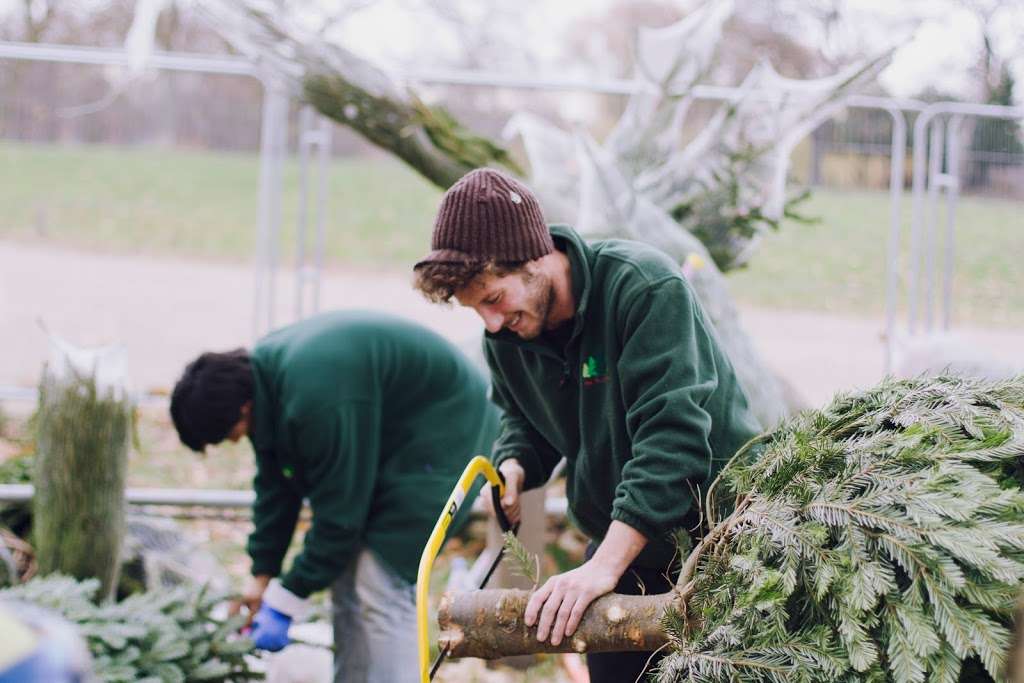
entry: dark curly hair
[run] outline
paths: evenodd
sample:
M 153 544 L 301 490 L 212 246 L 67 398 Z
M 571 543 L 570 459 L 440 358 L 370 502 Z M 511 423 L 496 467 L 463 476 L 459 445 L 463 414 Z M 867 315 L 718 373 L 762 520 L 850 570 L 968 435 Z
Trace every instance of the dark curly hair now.
M 187 365 L 182 376 L 176 384 L 171 396 L 170 413 L 181 442 L 193 451 L 202 452 L 207 444 L 216 444 L 224 440 L 241 418 L 241 407 L 254 397 L 254 383 L 249 353 L 243 348 L 223 353 L 206 352 Z
M 421 264 L 414 268 L 414 287 L 418 290 L 429 300 L 435 303 L 448 303 L 456 292 L 466 287 L 479 275 L 490 274 L 500 277 L 522 270 L 528 261 L 500 262 L 490 260 L 484 261 L 450 262 L 429 262 Z

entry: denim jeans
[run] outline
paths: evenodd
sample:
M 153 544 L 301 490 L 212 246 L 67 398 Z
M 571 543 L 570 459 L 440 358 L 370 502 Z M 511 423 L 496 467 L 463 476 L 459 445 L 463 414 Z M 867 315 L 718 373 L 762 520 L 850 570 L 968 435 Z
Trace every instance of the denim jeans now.
M 332 596 L 335 655 L 335 683 L 419 683 L 415 599 L 415 587 L 397 575 L 370 550 L 364 549 L 332 585 Z

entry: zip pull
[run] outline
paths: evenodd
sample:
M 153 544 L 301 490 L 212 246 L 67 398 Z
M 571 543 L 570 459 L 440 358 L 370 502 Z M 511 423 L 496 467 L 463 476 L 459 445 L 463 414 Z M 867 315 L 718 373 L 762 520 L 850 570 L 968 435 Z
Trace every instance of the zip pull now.
M 561 378 L 559 384 L 559 388 L 564 388 L 568 383 L 571 377 L 571 369 L 569 363 L 563 361 L 562 373 Z

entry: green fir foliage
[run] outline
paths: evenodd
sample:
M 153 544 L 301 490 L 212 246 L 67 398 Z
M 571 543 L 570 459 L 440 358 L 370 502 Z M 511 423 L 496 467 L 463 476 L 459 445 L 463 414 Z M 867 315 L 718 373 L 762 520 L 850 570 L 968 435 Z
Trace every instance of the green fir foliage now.
M 102 582 L 101 598 L 111 595 L 116 585 L 125 521 L 124 494 L 133 410 L 132 401 L 113 388 L 99 386 L 95 378 L 72 375 L 60 378 L 45 370 L 40 387 L 36 432 L 37 454 L 35 459 L 33 513 L 33 536 L 40 574 L 55 572 L 83 578 L 96 577 Z
M 513 562 L 512 571 L 532 582 L 536 588 L 540 581 L 540 565 L 539 556 L 530 552 L 512 530 L 504 532 L 503 537 L 504 552 Z
M 250 670 L 245 657 L 254 651 L 251 639 L 235 636 L 247 617 L 240 615 L 221 621 L 212 616 L 215 606 L 223 602 L 225 596 L 215 595 L 201 588 L 172 588 L 135 595 L 117 603 L 94 604 L 99 583 L 95 578 L 80 582 L 67 576 L 51 575 L 0 592 L 0 600 L 30 603 L 53 611 L 74 624 L 87 643 L 93 659 L 93 666 L 98 682 L 114 683 L 144 680 L 165 683 L 183 683 L 187 681 L 232 682 L 259 680 L 264 676 Z
M 812 195 L 808 188 L 786 199 L 781 217 L 775 219 L 764 214 L 761 207 L 743 199 L 744 185 L 753 165 L 766 150 L 749 149 L 744 153 L 735 153 L 728 156 L 726 164 L 712 173 L 713 181 L 691 200 L 677 205 L 670 212 L 672 218 L 692 232 L 704 244 L 719 270 L 726 272 L 739 268 L 747 245 L 757 236 L 768 231 L 777 232 L 785 219 L 804 224 L 816 224 L 820 219 L 802 213 L 801 207 Z
M 997 383 L 944 377 L 885 382 L 869 391 L 837 397 L 826 409 L 800 414 L 736 457 L 723 471 L 715 487 L 736 504 L 690 556 L 695 569 L 682 589 L 689 597 L 684 608 L 666 615 L 665 624 L 674 648 L 660 666 L 659 681 L 894 681 L 902 683 L 1003 679 L 1004 660 L 1011 640 L 1012 615 L 1024 570 L 1024 501 L 1018 467 L 1024 451 L 1024 377 Z M 717 511 L 713 495 L 708 502 L 709 518 Z M 750 449 L 762 449 L 758 458 L 749 458 Z
M 34 468 L 34 457 L 30 454 L 18 455 L 7 460 L 0 462 L 0 484 L 26 484 L 32 482 L 32 476 Z

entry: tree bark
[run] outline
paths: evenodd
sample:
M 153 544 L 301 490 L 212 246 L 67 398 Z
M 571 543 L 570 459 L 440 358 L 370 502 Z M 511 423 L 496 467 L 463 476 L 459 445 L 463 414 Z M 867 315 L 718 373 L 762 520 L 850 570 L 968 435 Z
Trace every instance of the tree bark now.
M 448 648 L 451 657 L 472 657 L 490 659 L 522 654 L 564 652 L 590 653 L 595 652 L 654 651 L 666 645 L 669 641 L 661 626 L 661 617 L 666 607 L 680 596 L 675 592 L 645 596 L 605 595 L 590 605 L 575 633 L 557 646 L 536 640 L 536 627 L 527 627 L 522 619 L 531 591 L 488 589 L 462 593 L 447 593 L 442 597 L 438 617 L 440 627 L 439 648 Z
M 385 97 L 377 97 L 348 81 L 338 74 L 317 74 L 306 77 L 303 84 L 306 100 L 323 115 L 349 127 L 372 143 L 393 153 L 434 184 L 445 189 L 475 167 L 451 157 L 435 147 L 423 130 L 414 107 L 408 103 Z
M 728 540 L 733 529 L 749 505 L 748 499 L 725 503 L 734 510 L 728 517 L 714 524 L 712 528 L 690 552 L 681 566 L 674 588 L 669 593 L 639 596 L 608 594 L 599 598 L 588 606 L 576 632 L 557 646 L 536 640 L 536 626 L 529 628 L 524 624 L 524 613 L 531 591 L 494 589 L 444 594 L 438 609 L 439 646 L 442 651 L 447 648 L 450 656 L 492 659 L 521 654 L 563 652 L 591 653 L 602 652 L 653 651 L 670 644 L 662 620 L 667 608 L 672 607 L 686 618 L 687 605 L 695 590 L 695 576 L 699 562 Z M 708 520 L 719 504 L 713 490 L 707 492 Z M 732 458 L 742 460 L 756 442 L 751 442 Z

